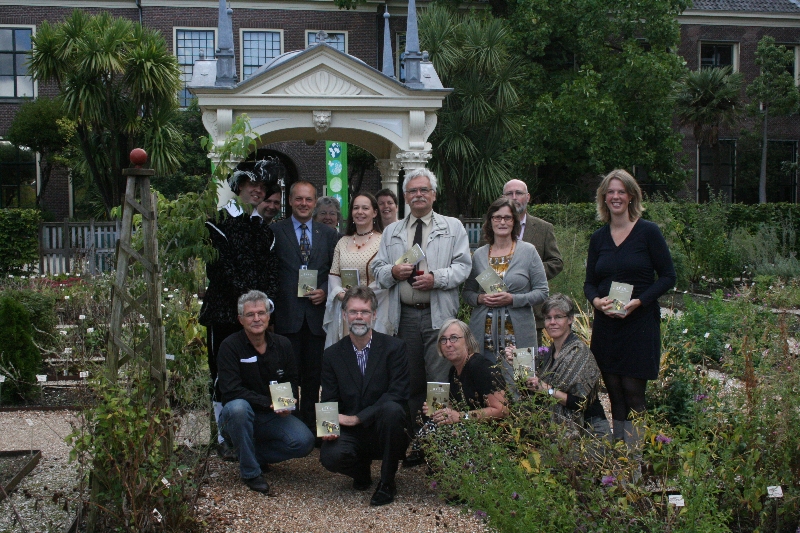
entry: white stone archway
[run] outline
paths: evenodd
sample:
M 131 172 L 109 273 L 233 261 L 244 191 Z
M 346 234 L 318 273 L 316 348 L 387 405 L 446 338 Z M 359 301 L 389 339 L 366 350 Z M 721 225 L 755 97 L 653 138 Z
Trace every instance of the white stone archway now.
M 286 53 L 263 66 L 247 80 L 234 85 L 217 86 L 217 60 L 200 60 L 195 63 L 193 79 L 188 88 L 197 96 L 204 124 L 216 145 L 221 144 L 234 121 L 242 114 L 247 113 L 254 132 L 260 135 L 261 146 L 282 141 L 302 140 L 307 141 L 336 140 L 360 146 L 374 155 L 381 175 L 382 186 L 397 191 L 399 170 L 425 167 L 431 155 L 431 146 L 428 140 L 437 123 L 436 113 L 452 90 L 443 88 L 432 64 L 423 58 L 420 64 L 420 88 L 413 88 L 326 44 L 321 43 L 304 50 Z

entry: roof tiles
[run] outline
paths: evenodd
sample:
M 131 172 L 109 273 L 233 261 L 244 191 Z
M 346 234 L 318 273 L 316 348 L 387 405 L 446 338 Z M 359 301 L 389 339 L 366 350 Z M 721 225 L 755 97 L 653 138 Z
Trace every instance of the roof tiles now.
M 800 0 L 694 0 L 693 10 L 714 11 L 733 11 L 756 12 L 795 13 L 800 14 Z

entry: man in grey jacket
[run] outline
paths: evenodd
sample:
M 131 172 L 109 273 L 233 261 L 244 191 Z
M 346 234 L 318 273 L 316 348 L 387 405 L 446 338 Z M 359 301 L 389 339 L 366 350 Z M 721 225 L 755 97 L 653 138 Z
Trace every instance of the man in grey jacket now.
M 450 363 L 438 356 L 436 345 L 440 327 L 444 321 L 457 315 L 459 304 L 459 285 L 467 279 L 471 269 L 471 258 L 467 233 L 459 219 L 441 215 L 433 211 L 433 203 L 436 198 L 437 178 L 430 170 L 423 168 L 407 171 L 403 185 L 404 195 L 411 212 L 407 217 L 388 226 L 383 232 L 380 248 L 372 265 L 373 274 L 380 287 L 388 290 L 384 320 L 390 334 L 395 334 L 407 343 L 411 387 L 409 405 L 412 418 L 416 420 L 426 396 L 426 382 L 447 382 Z M 419 244 L 426 255 L 418 264 L 395 264 L 415 243 Z

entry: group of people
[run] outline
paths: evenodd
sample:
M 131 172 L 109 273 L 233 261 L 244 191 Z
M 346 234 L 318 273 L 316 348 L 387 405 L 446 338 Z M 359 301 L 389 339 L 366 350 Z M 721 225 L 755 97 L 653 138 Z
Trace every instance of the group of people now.
M 382 460 L 380 478 L 370 504 L 390 504 L 396 496 L 395 476 L 400 464 L 411 467 L 425 461 L 418 446 L 407 447 L 416 435 L 439 425 L 505 417 L 519 396 L 537 394 L 554 397 L 548 404 L 557 420 L 636 446 L 642 432 L 635 420 L 645 409 L 644 394 L 647 381 L 657 377 L 660 352 L 658 298 L 675 284 L 675 273 L 667 246 L 657 226 L 642 219 L 641 190 L 633 177 L 622 169 L 605 176 L 597 191 L 597 216 L 607 224 L 591 237 L 584 290 L 596 313 L 590 348 L 571 331 L 576 305 L 561 293 L 549 296 L 548 281 L 564 269 L 551 224 L 527 213 L 530 195 L 524 182 L 511 179 L 486 214 L 480 247 L 471 254 L 466 230 L 459 220 L 433 211 L 438 187 L 436 176 L 426 168 L 407 170 L 402 187 L 409 213 L 397 221 L 398 201 L 393 191 L 358 192 L 351 201 L 345 232 L 336 231 L 342 216 L 330 213 L 331 203 L 318 202 L 313 184 L 297 180 L 289 190 L 290 217 L 270 223 L 280 208 L 263 206 L 282 167 L 278 160 L 265 160 L 230 177 L 231 189 L 239 196 L 207 224 L 219 257 L 206 268 L 209 281 L 200 320 L 208 329 L 209 364 L 221 456 L 239 461 L 242 481 L 254 491 L 270 491 L 263 474 L 272 463 L 306 455 L 318 444 L 323 467 L 351 477 L 356 491 L 371 488 L 370 462 Z M 316 438 L 315 403 L 338 402 L 340 434 Z M 290 382 L 299 407 L 291 414 L 272 405 L 268 384 Z M 529 348 L 535 355 L 535 375 L 517 383 L 511 362 L 516 348 Z M 449 383 L 451 401 L 447 407 L 426 405 L 429 382 Z M 609 295 L 612 282 L 632 284 L 632 296 L 621 314 Z M 610 427 L 598 398 L 601 376 L 610 397 L 613 423 Z M 316 272 L 316 286 L 298 292 L 298 282 L 304 270 Z M 480 281 L 489 273 L 503 280 L 500 289 L 487 292 Z M 468 326 L 457 318 L 462 290 L 463 301 L 473 308 Z M 552 342 L 540 351 L 543 328 Z M 408 261 L 410 250 L 418 246 L 422 254 Z

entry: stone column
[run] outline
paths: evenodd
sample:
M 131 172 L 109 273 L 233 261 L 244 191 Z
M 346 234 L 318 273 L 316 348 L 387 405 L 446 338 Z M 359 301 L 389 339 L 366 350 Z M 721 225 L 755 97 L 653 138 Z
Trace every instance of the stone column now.
M 381 188 L 387 188 L 393 191 L 399 196 L 399 188 L 398 184 L 399 172 L 401 165 L 398 160 L 388 159 L 381 159 L 376 161 L 376 165 L 381 175 Z

